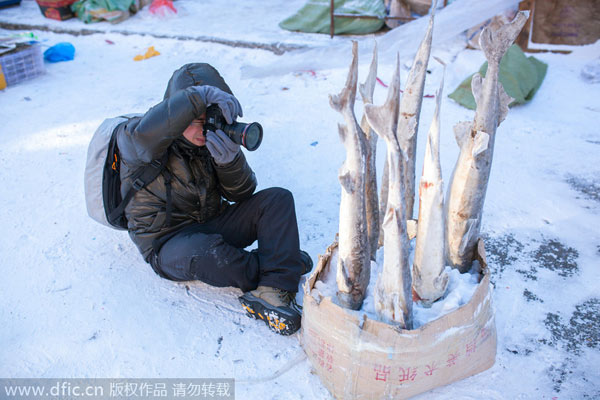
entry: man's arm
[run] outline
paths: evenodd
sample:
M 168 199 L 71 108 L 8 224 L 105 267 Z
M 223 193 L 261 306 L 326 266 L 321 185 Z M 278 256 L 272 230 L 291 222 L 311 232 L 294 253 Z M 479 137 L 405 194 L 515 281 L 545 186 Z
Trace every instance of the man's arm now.
M 146 112 L 143 117 L 132 119 L 119 127 L 117 142 L 121 156 L 128 164 L 146 164 L 162 156 L 173 140 L 180 136 L 193 120 L 205 112 L 206 106 L 194 90 L 190 88 L 177 92 L 172 96 L 164 100 Z
M 254 173 L 247 162 L 244 154 L 240 151 L 231 163 L 224 165 L 213 164 L 218 177 L 222 195 L 229 201 L 237 202 L 250 197 L 254 192 L 257 185 L 257 181 Z
M 242 113 L 240 104 L 235 97 L 213 86 L 194 86 L 179 91 L 147 111 L 143 117 L 132 119 L 118 128 L 117 141 L 122 158 L 130 164 L 144 164 L 161 157 L 174 140 L 182 135 L 183 131 L 188 127 L 193 120 L 200 117 L 206 110 L 207 104 L 218 104 L 227 120 L 233 120 Z

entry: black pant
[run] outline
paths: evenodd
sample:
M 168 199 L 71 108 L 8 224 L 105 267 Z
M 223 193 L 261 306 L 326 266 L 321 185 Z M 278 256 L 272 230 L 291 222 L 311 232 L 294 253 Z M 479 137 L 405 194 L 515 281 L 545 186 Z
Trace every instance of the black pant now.
M 273 287 L 296 292 L 302 269 L 299 247 L 299 239 L 293 195 L 288 190 L 280 188 L 270 188 L 256 193 L 250 198 L 230 206 L 220 215 L 203 224 L 196 223 L 186 227 L 172 237 L 160 248 L 157 259 L 158 266 L 169 279 L 180 281 L 193 280 L 200 280 L 208 284 L 219 287 L 233 286 L 245 291 L 254 290 L 258 285 Z M 243 249 L 258 239 L 258 252 L 248 252 Z

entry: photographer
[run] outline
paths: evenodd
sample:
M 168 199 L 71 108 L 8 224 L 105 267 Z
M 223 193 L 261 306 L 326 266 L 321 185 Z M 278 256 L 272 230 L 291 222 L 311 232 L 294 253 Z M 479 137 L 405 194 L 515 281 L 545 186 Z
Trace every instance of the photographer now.
M 173 73 L 162 102 L 152 108 L 141 117 L 132 118 L 117 127 L 117 142 L 121 157 L 121 191 L 124 196 L 132 185 L 132 174 L 155 160 L 168 160 L 162 174 L 135 195 L 125 209 L 130 237 L 158 275 L 174 281 L 199 280 L 217 287 L 234 286 L 245 292 L 239 299 L 249 316 L 264 320 L 271 330 L 284 335 L 292 334 L 299 329 L 301 313 L 294 299 L 300 276 L 313 268 L 309 254 L 300 250 L 293 196 L 287 189 L 271 188 L 254 193 L 257 181 L 239 146 L 220 129 L 205 132 L 206 110 L 209 105 L 217 105 L 226 123 L 231 124 L 242 115 L 241 106 L 217 70 L 207 64 L 194 63 L 185 65 Z M 249 252 L 243 249 L 257 240 L 259 249 Z

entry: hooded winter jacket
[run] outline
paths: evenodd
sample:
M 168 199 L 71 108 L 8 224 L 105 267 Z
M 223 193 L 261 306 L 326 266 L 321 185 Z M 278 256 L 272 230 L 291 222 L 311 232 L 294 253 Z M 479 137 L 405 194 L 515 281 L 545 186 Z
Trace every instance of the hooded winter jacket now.
M 140 168 L 158 159 L 168 152 L 167 170 L 171 175 L 171 189 L 172 209 L 170 226 L 166 225 L 167 192 L 164 175 L 160 175 L 143 189 L 137 192 L 126 208 L 129 235 L 140 251 L 146 261 L 150 262 L 154 240 L 176 231 L 194 222 L 202 223 L 220 214 L 228 205 L 227 200 L 235 202 L 251 197 L 256 187 L 256 179 L 241 150 L 231 163 L 220 167 L 215 163 L 206 147 L 198 147 L 186 140 L 182 134 L 194 119 L 199 118 L 205 111 L 207 106 L 190 86 L 211 85 L 231 94 L 232 92 L 216 69 L 207 64 L 186 64 L 175 72 L 170 79 L 162 102 L 152 108 L 141 117 L 132 118 L 117 127 L 117 143 L 121 157 L 121 190 L 123 197 L 132 185 L 132 175 Z

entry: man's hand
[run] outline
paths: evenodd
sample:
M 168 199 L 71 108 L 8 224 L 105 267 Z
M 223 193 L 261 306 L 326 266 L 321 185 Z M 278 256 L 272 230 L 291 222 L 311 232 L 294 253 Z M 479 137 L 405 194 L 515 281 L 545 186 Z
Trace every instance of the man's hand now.
M 206 146 L 216 163 L 221 166 L 228 164 L 234 160 L 236 156 L 240 151 L 240 145 L 235 143 L 221 130 L 217 130 L 216 132 L 208 131 L 206 135 Z
M 207 108 L 211 104 L 217 104 L 221 110 L 224 117 L 228 124 L 233 123 L 238 116 L 241 117 L 243 116 L 242 108 L 238 100 L 232 95 L 216 87 L 205 85 L 203 86 L 194 86 L 192 87 L 200 96 Z

